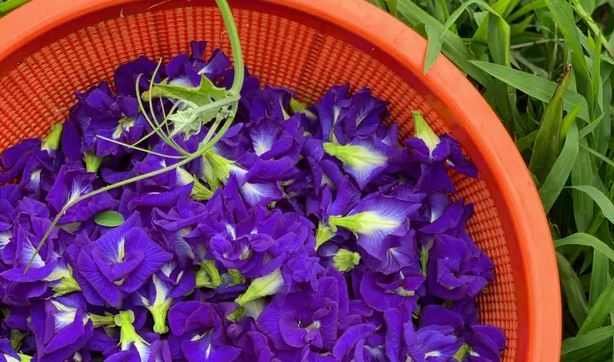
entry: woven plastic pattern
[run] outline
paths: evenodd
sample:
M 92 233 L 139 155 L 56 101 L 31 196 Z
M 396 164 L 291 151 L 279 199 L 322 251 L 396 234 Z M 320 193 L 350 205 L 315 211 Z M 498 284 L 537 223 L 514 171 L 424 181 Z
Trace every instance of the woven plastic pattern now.
M 208 51 L 220 46 L 229 53 L 229 46 L 221 18 L 215 9 L 202 6 L 161 10 L 153 9 L 148 12 L 109 20 L 73 33 L 40 49 L 0 79 L 0 150 L 24 138 L 44 136 L 52 124 L 63 120 L 71 106 L 75 103 L 74 91 L 86 89 L 104 79 L 111 80 L 114 69 L 120 64 L 141 55 L 165 59 L 181 51 L 188 51 L 189 40 L 209 40 Z M 399 122 L 402 136 L 410 134 L 410 120 L 412 110 L 420 110 L 438 133 L 447 132 L 439 114 L 428 104 L 419 91 L 367 51 L 361 50 L 320 25 L 296 21 L 259 11 L 240 10 L 235 12 L 247 65 L 264 83 L 293 88 L 303 100 L 316 100 L 331 84 L 348 83 L 355 89 L 368 85 L 379 97 L 389 100 L 393 120 Z M 461 196 L 475 205 L 475 213 L 469 224 L 470 234 L 493 260 L 496 266 L 496 282 L 480 297 L 481 321 L 497 325 L 505 331 L 508 343 L 504 361 L 514 361 L 517 349 L 517 313 L 514 281 L 504 231 L 491 194 L 483 180 L 473 180 L 454 174 L 453 178 Z

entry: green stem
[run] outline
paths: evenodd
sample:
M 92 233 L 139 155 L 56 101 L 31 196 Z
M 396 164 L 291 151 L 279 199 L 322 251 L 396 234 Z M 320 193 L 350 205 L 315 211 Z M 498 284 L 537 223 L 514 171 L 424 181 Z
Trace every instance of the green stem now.
M 82 201 L 88 198 L 129 184 L 160 175 L 187 164 L 201 156 L 217 143 L 227 131 L 233 122 L 237 110 L 244 79 L 244 63 L 237 29 L 229 6 L 226 0 L 216 0 L 227 28 L 231 43 L 234 63 L 235 63 L 234 72 L 235 76 L 230 91 L 228 106 L 234 104 L 229 113 L 221 129 L 215 135 L 211 137 L 217 127 L 219 120 L 208 132 L 206 139 L 212 138 L 207 142 L 202 144 L 196 152 L 189 154 L 182 149 L 176 150 L 185 154 L 186 158 L 172 165 L 110 185 L 101 188 L 81 196 L 65 205 L 55 217 L 37 246 L 29 262 L 24 271 L 24 276 L 29 271 L 36 256 L 50 235 L 57 225 L 62 216 L 67 212 L 69 208 Z M 140 91 L 139 86 L 140 74 L 136 82 L 136 90 L 137 98 L 140 108 L 144 110 L 140 96 Z M 155 131 L 157 128 L 144 112 L 144 116 Z M 158 134 L 165 140 L 163 132 L 159 130 Z
M 231 93 L 235 95 L 239 95 L 243 85 L 244 75 L 244 64 L 241 46 L 237 28 L 230 8 L 226 0 L 216 0 L 216 3 L 220 11 L 228 33 L 231 45 L 234 65 L 234 77 L 233 84 L 230 90 Z
M 108 142 L 123 146 L 124 147 L 136 150 L 142 152 L 165 158 L 178 159 L 182 159 L 186 157 L 184 156 L 169 155 L 160 153 L 150 150 L 135 146 L 118 141 L 115 140 L 104 136 L 96 135 L 96 137 Z

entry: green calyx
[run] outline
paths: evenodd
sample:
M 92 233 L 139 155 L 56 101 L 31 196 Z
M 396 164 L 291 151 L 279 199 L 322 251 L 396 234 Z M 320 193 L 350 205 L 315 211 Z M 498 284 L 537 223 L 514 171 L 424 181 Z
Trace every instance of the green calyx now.
M 230 178 L 230 172 L 232 167 L 235 166 L 235 162 L 225 158 L 214 151 L 210 150 L 205 153 L 202 158 L 204 177 L 205 180 L 209 185 L 213 192 L 223 184 Z
M 20 348 L 22 344 L 23 339 L 26 337 L 26 334 L 16 329 L 11 329 L 10 336 L 11 347 L 17 352 Z
M 467 343 L 463 343 L 458 350 L 453 356 L 454 359 L 458 361 L 463 361 L 465 357 L 470 351 L 470 347 Z
M 215 266 L 215 262 L 212 260 L 206 260 L 201 263 L 200 269 L 196 272 L 196 286 L 200 288 L 207 288 L 214 289 L 222 285 L 223 281 L 221 276 L 218 270 Z
M 357 170 L 362 170 L 385 165 L 387 160 L 385 155 L 360 145 L 355 145 L 349 144 L 343 145 L 331 142 L 328 142 L 323 144 L 324 151 L 328 154 L 340 160 L 345 165 Z
M 56 297 L 79 291 L 81 290 L 79 285 L 75 278 L 71 274 L 70 276 L 62 278 L 59 282 L 52 287 L 53 291 L 55 292 L 54 297 Z
M 115 316 L 109 313 L 105 312 L 105 315 L 89 314 L 88 315 L 89 319 L 92 321 L 93 325 L 94 328 L 103 327 L 111 327 L 115 326 Z
M 254 279 L 245 292 L 235 299 L 236 303 L 242 306 L 250 302 L 263 297 L 273 295 L 280 291 L 284 284 L 282 275 L 280 270 L 278 269 L 267 275 Z
M 112 135 L 112 139 L 117 139 L 121 137 L 121 136 L 124 131 L 128 131 L 132 126 L 134 126 L 136 119 L 134 118 L 130 118 L 124 117 L 119 120 L 119 121 L 117 126 Z
M 103 159 L 102 158 L 97 156 L 93 153 L 89 151 L 87 151 L 84 155 L 84 160 L 87 172 L 94 173 L 98 172 L 99 169 Z
M 210 199 L 213 195 L 213 192 L 209 189 L 196 178 L 193 178 L 193 182 L 194 182 L 191 193 L 191 198 L 196 201 L 206 201 Z
M 63 124 L 55 124 L 51 126 L 49 134 L 42 140 L 41 149 L 48 152 L 57 150 L 60 144 L 63 127 Z
M 378 230 L 392 230 L 398 227 L 400 224 L 397 220 L 384 218 L 376 212 L 366 211 L 346 216 L 333 216 L 329 217 L 329 224 L 333 231 L 338 227 L 342 227 L 355 233 L 360 234 L 369 234 Z
M 333 237 L 335 236 L 335 231 L 334 231 L 329 227 L 325 225 L 320 222 L 316 231 L 316 239 L 315 250 L 318 250 L 321 245 L 328 241 Z
M 151 305 L 147 299 L 143 299 L 144 304 L 151 314 L 154 321 L 154 326 L 153 328 L 154 332 L 161 334 L 168 332 L 169 328 L 166 324 L 167 315 L 173 298 L 168 298 L 168 287 L 154 274 L 152 278 L 155 290 L 155 298 Z
M 246 280 L 239 270 L 235 269 L 228 269 L 227 274 L 230 278 L 230 285 L 236 285 L 240 284 L 245 283 Z
M 360 254 L 356 252 L 352 252 L 346 249 L 339 249 L 333 258 L 333 263 L 336 269 L 341 272 L 346 272 L 351 270 L 360 263 L 361 258 Z
M 120 328 L 120 344 L 122 350 L 127 350 L 133 342 L 138 349 L 143 346 L 149 344 L 142 337 L 138 335 L 133 325 L 135 319 L 134 314 L 131 310 L 125 310 L 118 312 L 120 313 L 114 316 L 114 324 Z
M 413 115 L 415 127 L 415 136 L 420 139 L 425 143 L 429 150 L 430 155 L 439 143 L 440 139 L 439 138 L 425 120 L 421 113 L 418 111 L 414 111 Z
M 430 249 L 430 244 L 432 243 L 429 243 L 421 248 L 420 250 L 420 254 L 419 258 L 420 258 L 421 271 L 424 276 L 428 275 L 427 274 L 427 267 Z

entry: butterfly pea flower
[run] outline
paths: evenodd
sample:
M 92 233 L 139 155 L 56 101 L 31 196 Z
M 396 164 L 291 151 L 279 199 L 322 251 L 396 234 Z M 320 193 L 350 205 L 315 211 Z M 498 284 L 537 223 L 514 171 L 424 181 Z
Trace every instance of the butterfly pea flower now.
M 501 357 L 500 356 L 506 345 L 505 336 L 503 332 L 497 327 L 486 325 L 473 325 L 469 327 L 469 331 L 465 333 L 465 339 L 467 346 L 466 356 L 472 361 L 500 361 Z
M 75 292 L 82 291 L 77 281 L 73 275 L 72 267 L 63 260 L 60 260 L 55 267 L 51 273 L 42 280 L 46 281 L 50 284 L 48 284 L 55 293 L 54 296 L 61 296 Z
M 169 311 L 169 323 L 171 332 L 174 336 L 181 337 L 180 347 L 184 358 L 190 362 L 209 361 L 232 361 L 236 359 L 241 352 L 238 348 L 229 345 L 225 331 L 224 321 L 220 314 L 219 309 L 213 304 L 195 301 L 176 303 Z
M 190 197 L 184 196 L 178 199 L 175 206 L 167 212 L 159 208 L 155 208 L 152 213 L 152 224 L 164 242 L 168 250 L 171 250 L 182 266 L 198 260 L 197 256 L 201 256 L 198 251 L 196 246 L 191 243 L 190 235 L 196 228 L 199 222 L 204 218 L 206 211 L 206 206 L 202 203 L 193 201 Z
M 151 343 L 141 336 L 134 327 L 135 317 L 132 310 L 123 310 L 114 316 L 114 323 L 119 329 L 119 346 L 120 350 L 109 355 L 105 360 L 108 361 L 122 361 L 149 362 L 152 354 L 152 347 Z
M 380 194 L 375 193 L 369 195 L 364 198 L 345 216 L 330 216 L 328 222 L 331 228 L 335 228 L 340 227 L 351 231 L 357 235 L 357 239 L 358 245 L 370 255 L 380 260 L 384 260 L 387 252 L 384 242 L 387 236 L 394 235 L 404 235 L 409 230 L 409 218 L 420 208 L 420 204 L 413 204 L 397 198 L 385 196 Z
M 341 143 L 349 143 L 351 139 L 369 137 L 375 135 L 383 136 L 382 138 L 388 136 L 388 128 L 382 121 L 389 113 L 386 102 L 374 97 L 368 88 L 363 88 L 355 93 L 345 101 L 340 102 L 340 108 L 338 118 L 334 128 L 334 136 L 337 141 Z M 395 145 L 396 143 L 396 138 L 392 138 Z
M 20 362 L 21 360 L 20 356 L 19 355 L 13 348 L 10 341 L 6 338 L 2 338 L 1 340 L 0 338 L 0 357 L 3 358 L 3 361 L 8 362 Z
M 324 151 L 339 160 L 343 165 L 344 170 L 352 176 L 357 183 L 361 190 L 365 188 L 367 183 L 382 173 L 386 168 L 389 159 L 395 151 L 395 148 L 384 143 L 375 137 L 361 139 L 355 139 L 345 144 L 329 142 L 323 144 Z
M 323 95 L 319 102 L 313 106 L 314 112 L 318 117 L 319 124 L 311 130 L 310 130 L 313 135 L 324 141 L 331 141 L 333 136 L 333 130 L 338 121 L 341 110 L 344 105 L 343 102 L 346 98 L 350 87 L 343 85 L 339 86 L 334 86 Z
M 441 362 L 453 360 L 453 358 L 462 346 L 462 340 L 455 335 L 453 327 L 447 326 L 435 326 L 435 325 L 423 327 L 416 330 L 411 323 L 405 323 L 403 326 L 404 331 L 403 335 L 407 350 L 408 357 L 417 362 Z
M 271 340 L 276 349 L 295 349 L 310 346 L 316 349 L 327 348 L 332 348 L 337 336 L 337 324 L 339 301 L 338 279 L 331 277 L 323 277 L 319 282 L 318 289 L 313 293 L 308 293 L 299 290 L 287 295 L 278 295 L 266 307 L 258 318 L 257 322 L 260 328 Z
M 487 256 L 472 243 L 468 236 L 457 238 L 442 234 L 435 239 L 432 249 L 429 253 L 427 281 L 429 292 L 438 297 L 453 300 L 461 299 L 468 296 L 476 297 L 489 281 L 493 281 L 493 264 Z
M 59 171 L 54 183 L 47 196 L 47 200 L 57 213 L 66 205 L 77 200 L 82 196 L 94 190 L 94 180 L 97 178 L 95 174 L 86 172 L 82 169 L 68 167 L 63 165 Z M 83 221 L 87 221 L 98 212 L 115 208 L 119 204 L 107 193 L 101 193 L 77 203 L 67 210 L 60 219 L 60 223 L 66 223 Z
M 354 355 L 354 351 L 357 345 L 364 345 L 364 339 L 374 333 L 377 327 L 368 323 L 361 323 L 353 326 L 347 329 L 336 341 L 332 350 L 333 356 L 339 361 L 343 361 L 350 360 Z M 357 360 L 359 359 L 353 358 Z
M 262 333 L 257 330 L 254 325 L 251 329 L 243 328 L 241 329 L 248 329 L 241 333 L 239 337 L 234 337 L 238 340 L 233 344 L 240 349 L 241 352 L 235 361 L 240 362 L 268 362 L 274 359 L 274 355 L 270 348 L 268 338 Z M 253 324 L 253 318 L 248 320 Z
M 286 120 L 272 119 L 264 118 L 252 121 L 246 126 L 248 131 L 254 153 L 259 157 L 263 159 L 277 159 L 283 157 L 289 157 L 294 160 L 296 160 L 303 146 L 304 138 L 299 122 L 300 122 L 299 116 L 293 117 Z
M 86 313 L 87 307 L 84 298 L 78 292 L 73 294 L 44 301 L 33 306 L 31 310 L 31 329 L 34 334 L 36 342 L 36 357 L 38 361 L 61 361 L 70 357 L 83 348 L 92 335 L 93 331 L 93 326 Z
M 195 286 L 195 278 L 194 273 L 190 272 L 184 273 L 184 271 L 180 270 L 174 262 L 170 262 L 163 265 L 160 271 L 152 276 L 151 282 L 146 285 L 134 295 L 135 302 L 145 307 L 151 314 L 154 322 L 153 331 L 160 334 L 166 333 L 168 329 L 166 322 L 168 310 L 175 299 L 180 298 L 194 290 Z
M 157 63 L 143 55 L 134 60 L 123 64 L 118 67 L 114 74 L 114 84 L 118 94 L 119 95 L 136 97 L 135 84 L 141 92 L 148 90 L 150 85 L 150 81 L 157 66 Z M 159 82 L 166 77 L 164 66 L 160 68 L 154 79 L 154 82 Z M 137 83 L 137 79 L 139 79 L 138 85 Z
M 424 282 L 424 276 L 417 271 L 405 270 L 397 273 L 388 275 L 369 271 L 363 271 L 359 286 L 360 295 L 366 304 L 378 311 L 385 312 L 388 308 L 403 306 L 410 310 L 414 310 L 417 306 L 418 297 L 422 292 L 420 289 Z
M 88 302 L 99 305 L 101 300 L 114 307 L 119 307 L 124 298 L 137 290 L 157 271 L 166 263 L 172 259 L 172 255 L 151 240 L 147 234 L 139 227 L 134 226 L 139 215 L 134 215 L 121 226 L 108 231 L 101 236 L 98 240 L 88 243 L 81 247 L 76 260 L 77 264 L 74 268 L 83 280 L 79 282 Z

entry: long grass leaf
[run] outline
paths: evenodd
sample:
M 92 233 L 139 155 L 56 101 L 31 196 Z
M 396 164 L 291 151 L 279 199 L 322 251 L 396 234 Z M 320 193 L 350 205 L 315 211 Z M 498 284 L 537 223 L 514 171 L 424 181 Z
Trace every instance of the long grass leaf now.
M 576 75 L 576 83 L 579 89 L 580 93 L 586 95 L 589 103 L 589 109 L 592 107 L 593 95 L 591 88 L 591 82 L 588 67 L 584 58 L 584 53 L 578 33 L 579 31 L 574 18 L 574 12 L 572 7 L 567 1 L 561 0 L 545 0 L 546 3 L 557 26 L 563 35 L 566 41 L 566 45 L 571 48 L 572 57 L 572 61 Z
M 583 324 L 588 314 L 589 308 L 585 298 L 583 289 L 580 280 L 569 262 L 561 253 L 556 253 L 561 284 L 563 293 L 567 302 L 572 317 L 577 325 Z
M 443 53 L 463 71 L 483 86 L 488 86 L 491 82 L 490 77 L 469 61 L 474 58 L 467 48 L 462 38 L 450 31 L 444 31 L 443 24 L 420 7 L 411 0 L 398 0 L 397 9 L 399 19 L 416 29 L 420 24 L 424 24 L 424 28 L 429 27 L 438 28 L 444 33 L 442 49 Z
M 608 326 L 595 329 L 580 336 L 568 338 L 563 341 L 562 348 L 562 355 L 565 356 L 566 354 L 586 348 L 601 342 L 613 336 L 614 336 L 614 326 Z
M 574 245 L 577 246 L 582 246 L 591 247 L 598 251 L 607 257 L 612 261 L 614 261 L 614 250 L 609 246 L 599 239 L 592 235 L 585 233 L 575 233 L 566 237 L 555 241 L 555 245 L 557 248 Z
M 589 185 L 575 185 L 567 187 L 570 188 L 581 191 L 589 196 L 599 207 L 603 215 L 610 223 L 614 224 L 614 205 L 610 199 L 602 192 L 593 186 Z
M 579 150 L 578 130 L 574 123 L 571 128 L 566 138 L 565 143 L 561 152 L 554 164 L 550 172 L 539 189 L 539 194 L 541 198 L 545 211 L 549 212 L 562 191 L 575 163 Z
M 532 74 L 517 70 L 497 64 L 481 61 L 471 61 L 471 63 L 492 76 L 504 82 L 526 94 L 543 102 L 548 102 L 554 93 L 556 88 L 556 82 L 551 81 Z M 564 109 L 570 111 L 579 103 L 581 108 L 578 114 L 578 118 L 588 121 L 590 120 L 586 100 L 578 93 L 568 90 L 564 95 Z
M 533 148 L 533 152 L 529 164 L 529 169 L 540 181 L 545 178 L 554 163 L 559 152 L 560 137 L 563 115 L 563 97 L 569 83 L 571 68 L 567 67 L 560 78 L 557 87 L 542 116 Z
M 594 204 L 593 200 L 586 194 L 578 190 L 572 190 L 572 200 L 574 220 L 577 230 L 583 232 L 587 230 L 593 218 Z M 595 171 L 593 167 L 592 160 L 588 151 L 581 149 L 578 154 L 576 161 L 571 173 L 571 185 L 595 185 Z M 580 139 L 580 145 L 586 145 L 586 139 Z

